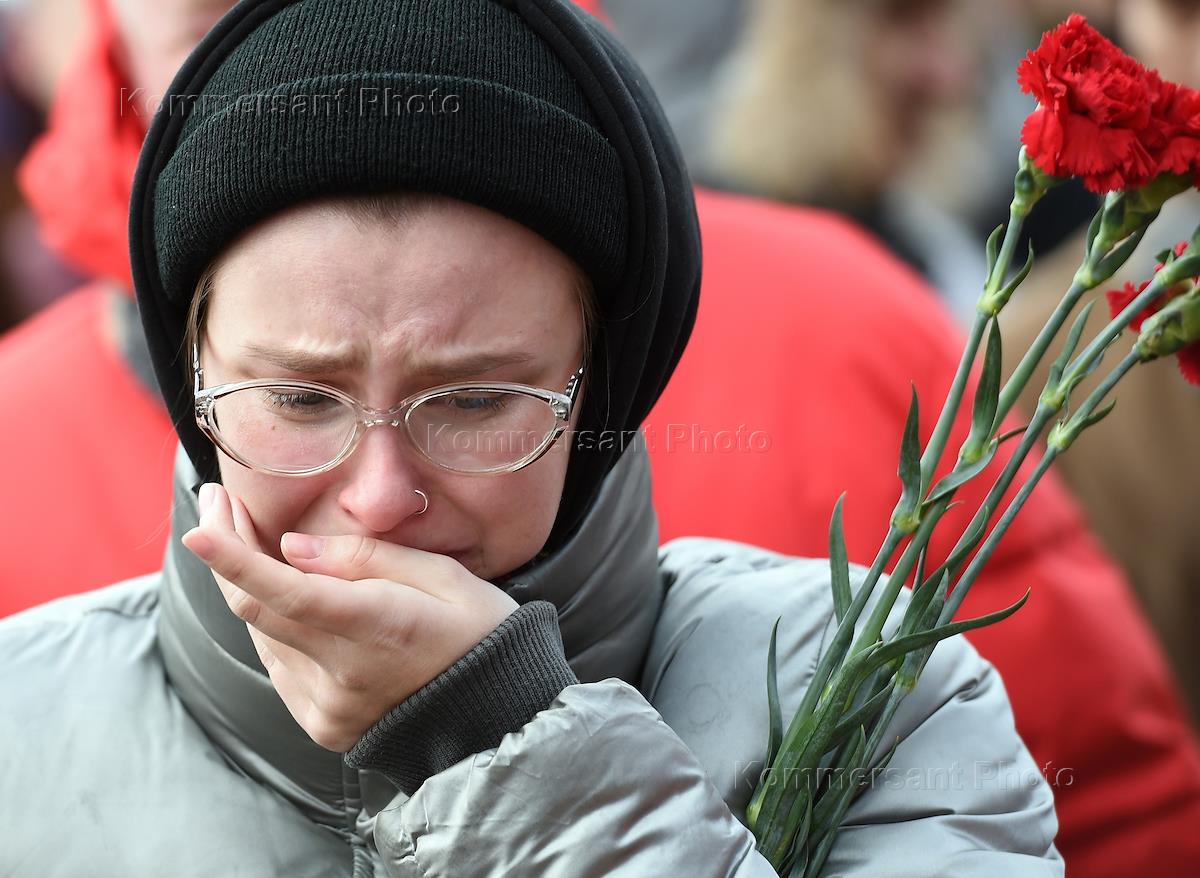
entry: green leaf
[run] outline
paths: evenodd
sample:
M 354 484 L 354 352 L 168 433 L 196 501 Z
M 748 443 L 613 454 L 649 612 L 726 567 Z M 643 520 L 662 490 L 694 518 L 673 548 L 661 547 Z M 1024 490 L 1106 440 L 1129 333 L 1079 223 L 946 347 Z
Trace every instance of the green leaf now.
M 806 717 L 795 716 L 785 735 L 774 763 L 751 801 L 748 813 L 753 815 L 759 848 L 773 864 L 777 864 L 789 848 L 786 823 L 780 823 L 780 817 L 794 810 L 797 797 L 813 795 L 816 789 L 815 769 L 829 749 L 828 742 L 847 703 L 866 677 L 880 663 L 872 662 L 881 644 L 876 643 L 852 655 L 834 674 L 829 691 L 812 714 Z
M 929 547 L 927 543 L 921 547 L 917 560 L 913 580 L 914 586 L 918 585 L 923 582 Z
M 1027 426 L 1022 426 L 1007 431 L 999 436 L 995 440 L 998 446 L 1011 439 L 1021 435 L 1026 431 Z
M 903 435 L 898 472 L 903 487 L 901 499 L 898 505 L 896 516 L 898 528 L 909 533 L 917 529 L 916 513 L 920 499 L 922 484 L 919 437 L 919 405 L 915 385 L 912 388 L 911 401 Z
M 1104 215 L 1104 210 L 1102 206 L 1094 215 L 1089 227 L 1086 238 L 1087 250 L 1089 253 L 1101 228 Z
M 1046 388 L 1049 389 L 1057 387 L 1067 366 L 1074 354 L 1085 326 L 1096 301 L 1093 299 L 1088 302 L 1076 317 L 1069 332 L 1062 350 L 1050 367 Z
M 996 227 L 987 240 L 986 249 L 986 253 L 987 277 L 991 277 L 994 272 L 1001 238 L 1005 231 L 1005 225 L 1002 223 Z
M 776 619 L 770 637 L 768 656 L 767 687 L 769 718 L 770 723 L 768 747 L 766 758 L 766 768 L 770 768 L 773 763 L 782 739 L 782 718 L 778 692 L 777 675 L 777 632 L 782 617 Z
M 842 494 L 836 502 L 830 526 L 829 551 L 831 574 L 831 583 L 836 617 L 839 623 L 844 619 L 852 600 L 850 587 L 847 550 L 845 543 L 843 520 L 843 504 L 846 494 Z
M 999 440 L 992 440 L 979 460 L 962 469 L 957 468 L 952 472 L 937 482 L 926 501 L 927 504 L 935 502 L 956 490 L 964 484 L 974 478 L 986 469 L 994 458 L 999 446 Z
M 848 756 L 834 769 L 833 779 L 827 792 L 818 802 L 813 812 L 812 824 L 815 829 L 835 832 L 840 821 L 854 794 L 861 785 L 866 743 L 865 729 L 860 725 L 850 744 Z
M 1009 300 L 1019 286 L 1027 278 L 1031 271 L 1035 261 L 1035 254 L 1031 243 L 1027 250 L 1027 258 L 1022 267 L 1009 283 L 1005 287 L 1001 294 L 1001 301 L 1005 303 Z
M 1106 281 L 1121 268 L 1140 243 L 1147 230 L 1144 226 L 1135 232 L 1127 238 L 1108 255 L 1101 259 L 1096 266 L 1092 277 L 1094 287 Z
M 808 872 L 809 850 L 806 845 L 799 853 L 800 855 L 795 860 L 789 878 L 805 878 Z
M 960 538 L 956 549 L 937 572 L 933 576 L 940 575 L 942 570 L 953 570 L 963 563 L 966 559 L 984 539 L 987 532 L 988 517 L 973 517 L 966 530 Z
M 957 634 L 991 625 L 1004 620 L 1021 608 L 1028 599 L 1030 593 L 1028 589 L 1024 596 L 1012 605 L 1002 610 L 976 618 L 951 623 L 894 639 L 885 643 L 872 654 L 869 664 L 876 667 L 922 647 L 934 644 Z
M 865 703 L 850 714 L 837 725 L 831 737 L 831 743 L 840 744 L 858 726 L 868 726 L 876 717 L 888 700 L 895 683 L 890 681 L 887 686 L 868 699 Z
M 813 819 L 814 827 L 828 827 L 821 835 L 809 859 L 809 868 L 806 874 L 815 877 L 819 874 L 836 838 L 842 820 L 853 801 L 867 786 L 852 774 L 835 790 L 831 789 L 818 805 Z M 866 770 L 870 754 L 866 752 L 866 740 L 864 731 L 860 728 L 859 738 L 855 742 L 855 747 L 847 764 Z M 887 759 L 891 759 L 890 752 Z
M 797 802 L 794 812 L 789 814 L 789 825 L 794 833 L 788 853 L 780 864 L 779 872 L 785 872 L 791 869 L 794 875 L 796 866 L 803 864 L 806 869 L 809 852 L 809 837 L 811 830 L 813 814 L 812 798 L 804 797 L 802 801 Z M 803 812 L 799 813 L 802 806 Z M 797 819 L 799 823 L 795 826 Z
M 897 636 L 904 636 L 928 628 L 929 624 L 925 622 L 926 610 L 930 607 L 933 596 L 941 590 L 945 581 L 950 577 L 950 572 L 944 564 L 930 577 L 920 583 L 919 587 L 914 590 Z
M 997 412 L 999 395 L 1001 386 L 1002 354 L 1002 343 L 998 322 L 994 318 L 991 322 L 981 375 L 975 395 L 971 433 L 966 443 L 968 447 L 982 448 L 990 437 Z
M 1095 425 L 1109 415 L 1116 405 L 1116 399 L 1100 411 L 1088 416 L 1082 423 L 1078 430 L 1081 431 Z
M 1071 384 L 1070 390 L 1074 390 L 1075 387 L 1098 369 L 1115 340 L 1101 350 L 1099 354 L 1088 365 Z
M 935 626 L 944 610 L 951 577 L 950 571 L 946 570 L 938 581 L 937 586 L 922 613 L 919 625 L 921 630 L 928 630 Z M 915 687 L 920 671 L 928 657 L 929 652 L 917 651 L 908 653 L 897 672 L 896 677 L 897 684 L 909 692 Z
M 919 411 L 919 404 L 915 384 L 911 391 L 911 402 L 905 426 L 902 444 L 900 464 L 898 472 L 906 491 L 911 493 L 914 497 L 919 493 L 920 483 Z

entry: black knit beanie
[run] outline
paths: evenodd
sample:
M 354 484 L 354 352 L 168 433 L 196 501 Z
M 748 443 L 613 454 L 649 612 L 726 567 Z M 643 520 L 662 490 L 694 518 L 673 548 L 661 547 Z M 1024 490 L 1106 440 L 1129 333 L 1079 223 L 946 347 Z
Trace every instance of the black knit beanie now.
M 178 73 L 149 132 L 136 175 L 131 208 L 131 243 L 136 293 L 158 379 L 184 447 L 204 479 L 216 478 L 215 450 L 195 425 L 191 393 L 182 368 L 186 314 L 202 270 L 240 234 L 276 211 L 323 196 L 408 191 L 439 193 L 477 204 L 524 224 L 572 257 L 594 281 L 601 318 L 579 435 L 573 454 L 550 549 L 577 526 L 607 473 L 665 385 L 692 327 L 699 281 L 699 240 L 689 183 L 661 111 L 636 68 L 602 25 L 561 0 L 243 0 L 206 36 Z M 614 441 L 596 442 L 598 431 L 610 431 Z

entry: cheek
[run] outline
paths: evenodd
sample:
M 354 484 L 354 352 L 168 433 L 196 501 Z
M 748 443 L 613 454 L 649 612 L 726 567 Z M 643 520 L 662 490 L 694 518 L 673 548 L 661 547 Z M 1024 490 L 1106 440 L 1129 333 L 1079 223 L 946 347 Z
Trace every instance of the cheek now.
M 544 545 L 554 524 L 562 494 L 568 458 L 564 443 L 560 443 L 541 459 L 516 473 L 492 477 L 481 477 L 472 481 L 481 482 L 471 498 L 465 500 L 462 508 L 469 509 L 480 535 L 481 568 L 472 572 L 484 579 L 495 579 L 529 562 Z
M 305 530 L 303 523 L 305 513 L 323 492 L 325 479 L 318 477 L 299 479 L 276 477 L 250 470 L 220 455 L 220 468 L 223 484 L 229 493 L 243 502 L 253 522 L 263 551 L 282 561 L 279 545 L 282 535 L 291 530 Z

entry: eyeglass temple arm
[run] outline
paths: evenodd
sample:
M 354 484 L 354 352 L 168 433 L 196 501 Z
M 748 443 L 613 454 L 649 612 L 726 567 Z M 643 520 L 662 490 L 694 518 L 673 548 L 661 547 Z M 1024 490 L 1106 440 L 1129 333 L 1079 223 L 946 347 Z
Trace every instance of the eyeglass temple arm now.
M 203 378 L 203 371 L 200 366 L 198 342 L 193 342 L 191 350 L 193 367 L 194 387 L 193 386 L 194 396 L 198 396 L 202 388 Z
M 573 403 L 575 402 L 581 386 L 584 372 L 584 367 L 582 364 L 579 369 L 572 375 L 565 390 L 565 394 Z

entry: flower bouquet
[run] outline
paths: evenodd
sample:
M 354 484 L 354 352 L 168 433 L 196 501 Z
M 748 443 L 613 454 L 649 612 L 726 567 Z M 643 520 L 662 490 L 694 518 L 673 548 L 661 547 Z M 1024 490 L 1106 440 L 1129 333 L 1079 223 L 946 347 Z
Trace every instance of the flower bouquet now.
M 1081 336 L 1094 301 L 1077 308 L 1088 293 L 1108 281 L 1138 247 L 1166 201 L 1200 183 L 1200 92 L 1168 81 L 1139 64 L 1089 26 L 1082 16 L 1074 15 L 1043 38 L 1018 66 L 1018 84 L 1039 103 L 1024 125 L 1009 222 L 996 229 L 987 243 L 988 271 L 958 370 L 926 448 L 918 440 L 918 401 L 914 392 L 901 444 L 899 469 L 902 491 L 880 549 L 860 585 L 852 589 L 842 526 L 842 502 L 834 507 L 830 531 L 831 580 L 837 627 L 796 713 L 785 729 L 777 691 L 774 632 L 769 646 L 767 683 L 770 725 L 765 764 L 746 815 L 760 851 L 782 876 L 811 876 L 821 871 L 847 809 L 891 756 L 886 731 L 901 701 L 914 687 L 936 644 L 952 635 L 998 622 L 1020 609 L 1029 594 L 1010 607 L 976 619 L 953 620 L 979 572 L 1047 469 L 1082 433 L 1113 411 L 1108 397 L 1125 374 L 1140 363 L 1174 354 L 1187 381 L 1200 382 L 1200 228 L 1186 242 L 1166 242 L 1153 278 L 1107 293 L 1112 320 L 1086 344 Z M 1068 290 L 1008 380 L 1002 382 L 999 314 L 1033 268 L 1033 252 L 1015 272 L 1011 268 L 1023 222 L 1046 191 L 1074 176 L 1105 199 L 1089 228 L 1083 259 Z M 960 486 L 983 473 L 1006 441 L 1017 447 L 946 560 L 927 570 L 927 545 Z M 1035 412 L 1024 427 L 1000 432 L 1017 399 L 1065 326 L 1065 344 L 1052 364 Z M 981 359 L 970 430 L 949 473 L 933 482 L 973 370 Z M 1091 394 L 1078 401 L 1074 390 L 1098 368 L 1127 328 L 1139 334 Z M 905 583 L 913 589 L 895 632 L 885 637 L 883 629 Z M 1003 511 L 999 508 L 1028 456 L 1040 449 L 1040 459 Z

